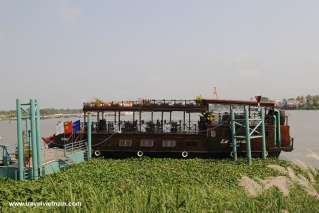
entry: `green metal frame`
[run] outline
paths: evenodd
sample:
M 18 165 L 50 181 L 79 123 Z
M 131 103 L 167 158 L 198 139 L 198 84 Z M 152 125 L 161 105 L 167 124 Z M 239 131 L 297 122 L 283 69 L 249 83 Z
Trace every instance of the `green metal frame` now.
M 238 119 L 236 118 L 236 114 L 233 110 L 232 108 L 231 113 L 231 123 L 230 121 L 231 129 L 232 151 L 232 155 L 235 161 L 237 161 L 238 156 L 237 151 L 237 140 L 238 138 L 243 139 L 245 139 L 246 143 L 246 155 L 248 160 L 248 164 L 251 166 L 252 162 L 251 139 L 257 138 L 261 138 L 262 140 L 262 156 L 264 159 L 267 157 L 267 153 L 265 129 L 265 109 L 260 107 L 257 108 L 258 116 L 252 116 L 250 112 L 251 112 L 251 108 L 247 106 L 245 106 L 243 112 L 242 112 L 238 114 L 244 115 L 244 119 Z M 237 135 L 237 127 L 244 128 L 245 131 L 245 135 Z M 252 125 L 252 121 L 256 121 L 257 123 L 256 125 Z M 260 131 L 257 130 L 260 129 Z
M 27 103 L 21 104 L 19 99 L 16 100 L 16 106 L 17 128 L 18 150 L 18 174 L 19 180 L 25 180 L 25 170 L 24 163 L 25 165 L 24 156 L 23 131 L 22 122 L 24 119 L 26 122 L 26 128 L 25 130 L 27 134 L 27 143 L 31 142 L 30 143 L 32 152 L 32 166 L 31 179 L 38 179 L 41 174 L 41 169 L 42 165 L 41 154 L 40 129 L 39 125 L 40 123 L 40 111 L 39 106 L 37 100 L 32 99 Z M 29 131 L 31 131 L 31 141 L 29 141 Z M 29 121 L 31 123 L 31 127 L 29 130 Z M 25 114 L 22 117 L 22 111 Z M 24 109 L 25 106 L 28 109 Z

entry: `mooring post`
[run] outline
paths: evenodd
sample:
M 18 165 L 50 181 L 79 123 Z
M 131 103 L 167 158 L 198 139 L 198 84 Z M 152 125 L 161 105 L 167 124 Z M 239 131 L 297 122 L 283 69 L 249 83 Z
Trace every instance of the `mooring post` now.
M 245 122 L 246 138 L 246 149 L 248 161 L 249 165 L 253 164 L 252 163 L 251 146 L 250 135 L 250 128 L 249 115 L 249 111 L 247 107 L 245 107 Z
M 236 127 L 235 118 L 235 114 L 233 110 L 231 110 L 231 127 L 232 135 L 231 133 L 232 138 L 233 150 L 233 157 L 236 162 L 237 160 L 237 148 L 236 133 Z
M 88 160 L 90 160 L 92 156 L 92 139 L 91 135 L 92 131 L 92 126 L 91 122 L 92 122 L 91 118 L 91 114 L 88 114 L 88 118 L 87 133 L 87 141 L 88 139 L 87 147 L 88 145 L 87 150 L 88 154 L 87 155 Z
M 262 127 L 261 125 L 262 131 L 262 155 L 263 159 L 266 159 L 267 155 L 266 141 L 265 128 L 265 111 L 263 110 L 261 110 L 261 123 Z
M 24 180 L 24 154 L 23 141 L 22 130 L 21 121 L 22 123 L 21 114 L 21 104 L 19 99 L 16 99 L 16 108 L 17 126 L 17 130 L 18 148 L 18 172 L 19 180 Z
M 30 101 L 31 109 L 31 129 L 32 147 L 32 175 L 33 179 L 38 179 L 38 168 L 37 151 L 37 146 L 36 129 L 36 120 L 35 116 L 36 112 L 35 107 L 35 102 L 32 98 Z
M 41 176 L 41 172 L 42 156 L 41 142 L 40 127 L 40 112 L 39 103 L 36 99 L 35 101 L 36 109 L 36 130 L 37 152 L 37 162 L 38 164 L 39 176 Z

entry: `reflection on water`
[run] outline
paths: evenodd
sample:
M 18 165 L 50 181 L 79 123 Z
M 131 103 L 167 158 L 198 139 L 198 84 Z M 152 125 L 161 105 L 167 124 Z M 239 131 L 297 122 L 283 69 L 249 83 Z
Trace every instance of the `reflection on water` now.
M 303 161 L 308 164 L 315 166 L 319 168 L 319 138 L 317 137 L 319 130 L 318 126 L 319 116 L 319 111 L 287 111 L 289 119 L 289 123 L 291 127 L 291 135 L 295 138 L 294 151 L 292 152 L 282 153 L 280 157 L 281 159 L 290 160 L 299 160 Z M 16 144 L 16 121 L 0 121 L 0 135 L 2 138 L 0 142 L 2 144 Z M 47 120 L 41 120 L 41 126 L 40 124 L 41 132 L 42 136 L 46 136 L 50 135 L 55 132 L 55 126 L 57 122 L 62 119 L 51 119 Z M 131 119 L 131 117 L 123 116 L 122 119 Z M 141 119 L 147 119 L 147 115 Z M 194 116 L 192 119 L 196 119 Z M 137 114 L 136 117 L 137 120 Z

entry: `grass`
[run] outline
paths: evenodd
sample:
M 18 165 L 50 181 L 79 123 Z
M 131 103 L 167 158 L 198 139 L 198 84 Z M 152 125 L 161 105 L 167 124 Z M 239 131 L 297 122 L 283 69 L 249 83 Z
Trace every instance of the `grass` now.
M 284 197 L 277 189 L 271 188 L 255 198 L 248 197 L 243 188 L 238 185 L 238 180 L 243 176 L 258 178 L 264 178 L 270 176 L 279 176 L 278 172 L 265 166 L 272 164 L 277 164 L 285 167 L 289 166 L 289 162 L 272 159 L 262 160 L 254 160 L 252 166 L 248 166 L 245 161 L 234 162 L 230 160 L 193 159 L 184 160 L 176 159 L 147 158 L 139 159 L 134 158 L 125 160 L 103 159 L 96 159 L 72 167 L 63 172 L 42 178 L 37 181 L 31 181 L 17 182 L 9 180 L 0 179 L 0 204 L 3 211 L 22 211 L 29 212 L 31 207 L 8 208 L 8 201 L 78 201 L 82 203 L 82 207 L 33 207 L 33 210 L 43 211 L 47 210 L 73 212 L 197 212 L 281 212 L 285 210 L 292 212 L 319 212 L 319 200 L 309 195 L 298 186 L 292 186 L 288 197 Z M 315 188 L 319 189 L 319 178 L 317 174 Z

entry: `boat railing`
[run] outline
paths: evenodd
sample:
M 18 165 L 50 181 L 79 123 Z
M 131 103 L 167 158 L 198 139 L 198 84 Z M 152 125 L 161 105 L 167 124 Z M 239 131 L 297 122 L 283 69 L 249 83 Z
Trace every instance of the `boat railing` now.
M 9 165 L 14 159 L 15 161 L 15 149 L 14 151 L 10 149 L 17 147 L 15 146 L 17 145 L 0 145 L 0 165 Z
M 90 107 L 94 108 L 99 107 L 137 107 L 150 106 L 148 107 L 157 106 L 172 106 L 179 107 L 177 106 L 185 107 L 189 107 L 200 106 L 200 102 L 199 104 L 196 100 L 168 100 L 164 99 L 160 100 L 150 99 L 142 99 L 144 100 L 132 101 L 120 101 L 114 102 L 116 101 L 108 102 L 95 102 L 83 103 L 84 107 Z
M 110 134 L 118 132 L 121 133 L 174 133 L 193 134 L 197 134 L 200 132 L 198 126 L 199 126 L 198 122 L 192 121 L 186 121 L 185 124 L 180 120 L 179 121 L 165 122 L 159 122 L 161 121 L 153 122 L 149 121 L 147 122 L 142 121 L 141 123 L 134 121 L 126 121 L 116 122 L 112 121 L 102 122 L 92 122 L 92 131 L 97 132 L 104 132 Z M 81 123 L 85 130 L 87 123 Z
M 66 156 L 69 154 L 73 153 L 77 151 L 86 151 L 87 147 L 87 141 L 85 140 L 80 140 L 82 141 L 78 141 L 66 144 L 63 146 L 64 150 L 65 157 Z

